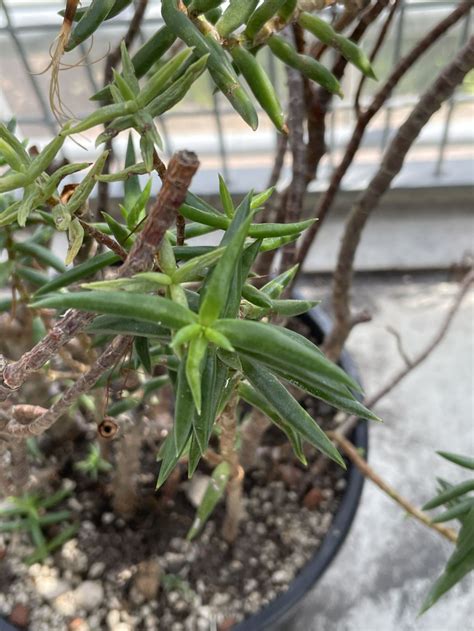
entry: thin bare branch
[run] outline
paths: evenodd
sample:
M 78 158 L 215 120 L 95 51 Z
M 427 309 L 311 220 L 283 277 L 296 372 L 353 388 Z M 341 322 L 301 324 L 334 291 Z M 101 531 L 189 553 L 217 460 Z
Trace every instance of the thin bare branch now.
M 474 37 L 472 37 L 451 63 L 446 66 L 422 96 L 406 120 L 398 130 L 385 153 L 380 167 L 367 188 L 352 208 L 346 223 L 333 282 L 333 305 L 335 317 L 335 324 L 324 345 L 327 356 L 332 359 L 337 359 L 351 329 L 350 298 L 354 258 L 364 227 L 383 194 L 387 191 L 394 178 L 402 168 L 406 155 L 422 129 L 432 116 L 451 95 L 474 65 Z
M 349 440 L 335 431 L 329 435 L 342 449 L 344 452 L 363 474 L 373 482 L 387 495 L 403 508 L 406 512 L 425 525 L 453 543 L 457 543 L 457 535 L 452 529 L 433 522 L 427 514 L 420 510 L 405 498 L 399 494 L 396 490 L 382 479 L 368 464 Z
M 373 63 L 387 36 L 391 23 L 400 3 L 400 0 L 393 0 L 392 5 L 383 23 L 373 47 L 370 53 L 369 58 L 370 62 Z M 367 78 L 363 73 L 361 76 L 354 100 L 354 109 L 358 117 L 360 114 L 360 98 L 363 87 Z
M 439 329 L 425 348 L 416 355 L 413 359 L 409 360 L 409 364 L 399 371 L 390 381 L 367 400 L 367 406 L 372 407 L 382 398 L 395 387 L 411 372 L 427 359 L 432 352 L 443 340 L 460 306 L 470 287 L 474 282 L 474 271 L 470 271 L 461 284 L 458 292 Z
M 474 280 L 474 271 L 470 271 L 465 277 L 460 285 L 459 289 L 440 326 L 433 337 L 419 353 L 413 358 L 403 357 L 407 365 L 392 377 L 370 397 L 364 400 L 364 404 L 369 408 L 372 408 L 414 370 L 424 362 L 444 339 L 461 304 Z M 344 436 L 348 436 L 354 428 L 359 419 L 352 415 L 345 418 L 337 429 L 337 433 Z M 397 332 L 397 340 L 399 340 L 399 350 L 402 348 L 400 335 Z
M 12 419 L 8 424 L 6 428 L 6 432 L 17 437 L 24 437 L 40 435 L 50 428 L 56 421 L 59 417 L 63 415 L 77 398 L 82 394 L 90 390 L 104 373 L 118 362 L 122 356 L 130 347 L 130 338 L 117 336 L 109 345 L 92 366 L 89 371 L 80 377 L 49 409 L 44 411 L 31 422 L 27 424 L 21 423 Z
M 174 154 L 170 161 L 164 182 L 157 199 L 149 213 L 143 229 L 139 234 L 125 262 L 119 270 L 118 277 L 129 277 L 136 273 L 153 267 L 155 254 L 167 230 L 173 223 L 179 208 L 183 202 L 192 179 L 199 165 L 196 155 L 191 152 L 181 151 Z M 113 366 L 128 349 L 130 344 L 130 337 L 117 336 L 98 358 L 89 370 L 76 381 L 51 408 L 28 425 L 19 424 L 13 419 L 7 424 L 6 432 L 18 436 L 36 435 L 44 432 L 55 422 L 82 393 L 87 392 L 108 369 Z
M 199 164 L 194 152 L 179 151 L 171 158 L 165 180 L 157 199 L 150 211 L 143 229 L 139 234 L 126 260 L 118 272 L 118 278 L 129 277 L 152 266 L 155 252 L 166 231 L 174 220 L 178 208 L 184 200 L 189 184 Z M 68 310 L 63 317 L 34 348 L 24 354 L 18 361 L 8 364 L 3 371 L 3 384 L 7 388 L 0 389 L 0 400 L 6 400 L 8 393 L 7 387 L 12 390 L 17 389 L 23 384 L 30 374 L 38 370 L 66 343 L 89 324 L 95 318 L 94 314 L 84 313 L 77 310 Z
M 330 183 L 326 191 L 319 199 L 313 215 L 319 219 L 307 230 L 298 252 L 296 262 L 300 264 L 300 271 L 303 267 L 303 264 L 310 248 L 323 224 L 326 217 L 338 192 L 342 180 L 350 166 L 359 148 L 367 126 L 383 105 L 399 81 L 412 66 L 443 34 L 469 11 L 472 5 L 471 0 L 465 0 L 458 5 L 446 18 L 441 21 L 424 37 L 412 49 L 399 63 L 374 97 L 370 105 L 359 117 L 351 138 L 346 147 L 345 153 L 339 165 L 332 175 Z
M 127 256 L 127 251 L 116 241 L 108 235 L 102 232 L 93 226 L 84 221 L 80 220 L 80 222 L 86 233 L 94 239 L 95 239 L 97 243 L 103 245 L 116 254 L 123 260 L 125 260 Z
M 316 89 L 309 82 L 306 97 L 308 122 L 307 165 L 307 184 L 315 178 L 320 162 L 326 152 L 325 136 L 326 130 L 326 116 L 333 98 L 333 95 L 322 87 Z M 353 42 L 358 43 L 367 30 L 388 4 L 389 0 L 378 0 L 374 4 L 368 7 L 362 14 L 349 36 Z M 342 55 L 338 55 L 331 71 L 338 80 L 344 75 L 348 62 Z
M 412 362 L 407 353 L 404 346 L 401 334 L 392 326 L 386 326 L 386 330 L 395 338 L 397 349 L 406 366 L 409 367 L 411 366 Z

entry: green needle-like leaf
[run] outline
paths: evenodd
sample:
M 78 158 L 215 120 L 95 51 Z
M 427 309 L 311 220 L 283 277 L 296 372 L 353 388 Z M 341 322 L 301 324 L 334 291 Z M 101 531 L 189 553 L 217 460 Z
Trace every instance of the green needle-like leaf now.
M 186 362 L 182 361 L 179 366 L 177 378 L 176 389 L 175 414 L 173 428 L 174 450 L 177 457 L 181 454 L 187 442 L 193 426 L 193 418 L 196 412 L 193 398 L 193 394 L 186 375 Z
M 130 300 L 130 296 L 122 292 L 76 292 L 69 294 L 59 294 L 37 300 L 31 305 L 35 308 L 48 308 L 53 307 L 61 309 L 75 308 L 96 313 L 133 318 L 150 322 L 173 329 L 177 329 L 197 321 L 197 316 L 192 311 L 163 297 L 137 294 L 136 300 Z
M 227 217 L 232 218 L 234 214 L 234 206 L 231 195 L 227 186 L 222 176 L 219 173 L 219 187 L 221 202 L 225 213 Z
M 250 205 L 251 194 L 248 194 L 238 208 L 225 236 L 226 248 L 214 269 L 204 289 L 204 295 L 201 302 L 199 313 L 200 320 L 203 325 L 211 325 L 220 315 L 226 304 L 236 264 L 240 257 L 252 216 Z
M 294 376 L 305 378 L 316 374 L 321 381 L 327 378 L 329 384 L 335 383 L 358 391 L 361 387 L 340 368 L 331 362 L 313 345 L 300 335 L 301 342 L 296 341 L 296 336 L 287 335 L 284 329 L 273 325 L 250 321 L 240 320 L 222 319 L 217 322 L 214 328 L 225 335 L 236 349 L 253 355 L 268 366 L 293 371 Z
M 201 334 L 196 336 L 190 341 L 186 361 L 186 377 L 193 396 L 194 404 L 199 415 L 201 412 L 202 395 L 201 388 L 201 376 L 202 372 L 201 367 L 205 357 L 208 345 L 207 339 Z
M 443 492 L 431 500 L 426 503 L 422 508 L 422 510 L 429 510 L 440 506 L 453 499 L 461 496 L 470 491 L 474 491 L 474 480 L 468 480 L 458 484 Z
M 436 452 L 445 459 L 464 468 L 471 469 L 469 470 L 474 470 L 474 457 L 465 456 L 449 452 L 441 451 Z
M 187 539 L 192 540 L 200 531 L 212 513 L 216 505 L 224 495 L 228 480 L 229 480 L 231 471 L 230 465 L 226 462 L 221 462 L 214 470 L 201 502 L 197 510 L 195 519 L 187 535 Z
M 246 359 L 241 359 L 244 373 L 256 391 L 260 393 L 282 418 L 307 441 L 341 466 L 346 468 L 343 458 L 323 431 L 271 372 L 262 365 Z

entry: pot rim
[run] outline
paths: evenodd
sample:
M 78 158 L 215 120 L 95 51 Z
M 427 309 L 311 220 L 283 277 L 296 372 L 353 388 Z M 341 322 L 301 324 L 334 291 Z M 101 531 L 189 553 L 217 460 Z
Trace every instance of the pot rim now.
M 272 628 L 289 614 L 324 574 L 342 546 L 349 532 L 359 505 L 365 479 L 361 472 L 350 462 L 346 474 L 347 485 L 338 508 L 334 515 L 332 523 L 320 546 L 291 583 L 287 591 L 282 593 L 257 613 L 245 619 L 232 628 L 232 631 L 261 631 Z M 298 317 L 323 336 L 327 335 L 331 327 L 331 320 L 327 313 L 319 306 Z M 350 438 L 356 448 L 368 451 L 368 422 L 360 419 Z M 360 383 L 359 373 L 351 356 L 345 349 L 341 354 L 340 365 L 346 372 Z

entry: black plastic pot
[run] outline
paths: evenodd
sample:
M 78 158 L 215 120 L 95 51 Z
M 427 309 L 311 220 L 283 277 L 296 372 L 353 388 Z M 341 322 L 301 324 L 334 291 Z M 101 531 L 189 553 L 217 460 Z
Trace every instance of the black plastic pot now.
M 288 590 L 283 593 L 258 613 L 246 619 L 236 626 L 232 631 L 263 631 L 274 628 L 303 598 L 314 586 L 332 562 L 347 536 L 359 504 L 365 477 L 350 463 L 346 475 L 347 485 L 339 507 L 333 519 L 332 524 L 321 545 L 312 558 L 303 568 L 291 584 Z M 315 341 L 320 342 L 328 332 L 331 322 L 328 316 L 321 309 L 315 308 L 300 318 L 310 326 Z M 368 446 L 368 427 L 366 421 L 360 421 L 350 438 L 355 446 L 367 452 Z M 348 353 L 344 351 L 341 355 L 340 364 L 345 371 L 360 382 L 358 372 L 352 359 Z M 8 623 L 0 619 L 0 631 L 19 631 Z
M 1 619 L 0 620 L 0 631 L 18 631 L 18 630 L 7 622 Z
M 364 477 L 355 466 L 349 464 L 346 476 L 347 485 L 339 507 L 333 519 L 332 524 L 321 545 L 312 558 L 303 568 L 293 581 L 288 590 L 280 595 L 262 610 L 233 627 L 233 631 L 263 631 L 275 628 L 298 604 L 323 575 L 337 554 L 348 534 L 359 504 L 364 482 Z M 310 326 L 315 340 L 320 342 L 329 331 L 331 322 L 328 316 L 320 308 L 315 308 L 300 318 Z M 367 452 L 368 446 L 368 427 L 366 421 L 361 420 L 356 427 L 350 438 L 355 446 Z M 347 352 L 343 351 L 339 363 L 346 372 L 360 382 L 358 372 L 352 358 Z

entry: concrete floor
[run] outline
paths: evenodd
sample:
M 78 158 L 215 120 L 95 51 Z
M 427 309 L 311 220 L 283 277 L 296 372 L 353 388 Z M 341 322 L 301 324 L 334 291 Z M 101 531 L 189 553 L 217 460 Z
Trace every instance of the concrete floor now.
M 451 552 L 452 546 L 435 533 L 405 515 L 403 510 L 367 480 L 359 510 L 349 536 L 337 558 L 323 578 L 291 617 L 280 626 L 279 631 L 454 631 L 474 629 L 474 578 L 469 577 L 422 617 L 417 620 L 417 613 L 426 594 Z M 473 383 L 474 295 L 472 291 L 465 299 L 446 337 L 429 358 L 375 408 L 385 423 L 371 427 L 369 462 L 376 471 L 414 504 L 420 506 L 435 493 L 435 475 L 456 481 L 459 477 L 458 469 L 436 455 L 435 450 L 440 449 L 472 454 L 474 450 L 473 409 Z M 413 354 L 423 347 L 437 329 L 457 290 L 456 284 L 445 282 L 440 278 L 414 279 L 407 276 L 390 280 L 357 282 L 355 287 L 356 305 L 370 307 L 374 317 L 373 322 L 355 327 L 348 346 L 357 360 L 368 395 L 378 389 L 402 364 L 397 352 L 394 339 L 386 330 L 387 325 L 395 326 L 402 336 L 408 352 Z M 303 283 L 302 290 L 307 295 L 322 297 L 324 288 L 313 281 Z

